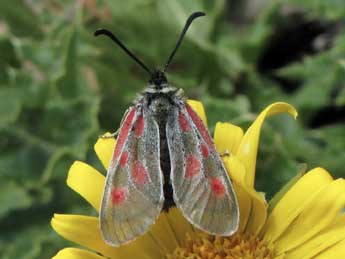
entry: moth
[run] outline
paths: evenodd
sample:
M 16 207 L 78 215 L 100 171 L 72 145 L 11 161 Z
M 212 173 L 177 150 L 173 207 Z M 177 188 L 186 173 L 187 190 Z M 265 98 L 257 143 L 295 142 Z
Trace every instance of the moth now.
M 147 87 L 143 92 L 128 109 L 122 121 L 111 161 L 107 173 L 100 211 L 100 228 L 103 239 L 108 244 L 115 247 L 127 243 L 144 234 L 157 219 L 162 210 L 167 211 L 173 206 L 177 207 L 188 221 L 196 227 L 210 234 L 228 236 L 234 233 L 238 229 L 239 215 L 239 209 L 235 193 L 225 168 L 206 127 L 200 118 L 187 102 L 182 90 L 169 85 L 165 72 L 181 43 L 186 32 L 194 19 L 206 15 L 201 12 L 195 12 L 189 16 L 176 44 L 163 70 L 151 70 L 125 46 L 116 36 L 106 29 L 100 29 L 95 32 L 95 36 L 102 35 L 108 36 L 142 67 L 151 76 Z

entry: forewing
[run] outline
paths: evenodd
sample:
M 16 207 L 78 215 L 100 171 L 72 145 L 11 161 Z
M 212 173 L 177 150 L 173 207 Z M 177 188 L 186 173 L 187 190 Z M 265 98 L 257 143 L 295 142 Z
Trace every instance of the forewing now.
M 171 113 L 168 119 L 166 130 L 171 162 L 171 180 L 174 192 L 174 199 L 177 206 L 188 220 L 197 227 L 212 234 L 221 235 L 230 235 L 236 231 L 238 227 L 239 217 L 239 211 L 236 197 L 229 178 L 221 159 L 205 126 L 201 120 L 188 104 L 181 104 Z
M 118 246 L 132 240 L 146 232 L 150 225 L 154 223 L 160 212 L 164 201 L 162 182 L 162 176 L 159 159 L 159 131 L 157 123 L 149 113 L 142 107 L 132 107 L 127 114 L 121 127 L 117 142 L 107 174 L 100 212 L 100 226 L 102 235 L 106 243 L 113 246 Z

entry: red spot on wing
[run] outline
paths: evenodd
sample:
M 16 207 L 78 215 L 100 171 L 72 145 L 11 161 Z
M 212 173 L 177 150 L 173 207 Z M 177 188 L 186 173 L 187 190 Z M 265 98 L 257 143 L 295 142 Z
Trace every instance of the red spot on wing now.
M 184 114 L 180 111 L 179 113 L 179 117 L 178 117 L 180 128 L 181 128 L 183 132 L 187 132 L 191 131 L 191 127 L 189 121 L 188 123 L 187 119 Z
M 224 197 L 224 196 L 226 192 L 226 188 L 222 180 L 219 178 L 218 178 L 215 177 L 210 179 L 211 190 L 213 194 L 214 194 L 216 198 L 220 198 Z
M 145 123 L 144 125 L 144 120 L 143 115 L 141 115 L 139 116 L 134 128 L 134 133 L 136 137 L 141 137 L 143 135 L 144 129 Z
M 113 160 L 116 160 L 118 157 L 127 138 L 129 133 L 130 128 L 131 130 L 132 125 L 136 110 L 132 107 L 128 113 L 128 114 L 121 127 L 119 136 L 116 143 L 115 151 L 113 156 Z
M 121 156 L 120 161 L 120 165 L 121 167 L 125 167 L 126 164 L 128 159 L 128 152 L 124 151 Z
M 193 155 L 188 155 L 186 161 L 186 170 L 185 177 L 188 178 L 192 178 L 197 175 L 199 174 L 201 167 L 201 163 L 197 157 Z
M 131 174 L 134 181 L 136 183 L 140 185 L 143 185 L 147 183 L 148 181 L 148 173 L 144 165 L 139 161 L 135 161 L 133 165 L 132 171 Z
M 111 194 L 111 201 L 113 205 L 121 205 L 127 198 L 127 189 L 124 187 L 118 187 L 120 188 L 116 188 L 112 189 Z
M 209 150 L 206 144 L 202 143 L 204 144 L 201 144 L 201 152 L 204 158 L 208 158 L 209 154 Z
M 186 104 L 186 108 L 188 113 L 191 117 L 195 125 L 200 133 L 202 137 L 209 147 L 209 148 L 214 149 L 214 146 L 212 138 L 210 136 L 208 131 L 206 127 L 200 118 L 197 114 L 191 107 L 190 105 Z

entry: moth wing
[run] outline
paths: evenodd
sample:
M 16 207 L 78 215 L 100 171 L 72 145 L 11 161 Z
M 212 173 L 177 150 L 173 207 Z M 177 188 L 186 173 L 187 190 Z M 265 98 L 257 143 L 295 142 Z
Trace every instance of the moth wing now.
M 106 243 L 113 246 L 118 246 L 128 242 L 145 233 L 158 217 L 162 207 L 164 199 L 163 195 L 162 174 L 160 167 L 159 152 L 159 129 L 155 120 L 141 107 L 132 107 L 128 112 L 122 124 L 111 162 L 107 174 L 100 212 L 100 225 L 101 233 Z
M 239 211 L 236 197 L 229 178 L 221 159 L 205 126 L 199 117 L 188 104 L 183 104 L 174 110 L 168 118 L 166 131 L 171 163 L 171 182 L 173 187 L 174 201 L 185 217 L 195 226 L 211 234 L 228 236 L 232 234 L 237 230 L 239 221 Z

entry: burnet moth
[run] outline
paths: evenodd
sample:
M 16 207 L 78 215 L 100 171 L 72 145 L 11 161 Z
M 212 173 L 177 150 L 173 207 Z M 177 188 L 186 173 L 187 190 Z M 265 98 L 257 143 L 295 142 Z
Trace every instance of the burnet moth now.
M 225 168 L 206 127 L 200 118 L 187 103 L 182 90 L 174 87 L 168 83 L 165 73 L 169 65 L 181 43 L 187 30 L 194 19 L 206 15 L 201 12 L 196 12 L 190 15 L 168 60 L 163 70 L 151 70 L 129 50 L 123 44 L 119 39 L 108 30 L 100 29 L 95 32 L 95 36 L 102 35 L 108 36 L 118 45 L 145 70 L 149 73 L 150 77 L 147 87 L 127 111 L 122 121 L 111 161 L 107 173 L 105 186 L 100 211 L 100 228 L 103 239 L 108 244 L 115 247 L 127 243 L 144 234 L 157 219 L 162 210 L 166 211 L 173 206 L 177 207 L 188 221 L 196 227 L 211 234 L 229 236 L 237 230 L 239 221 L 239 209 L 235 193 Z

